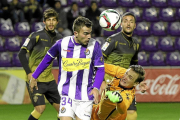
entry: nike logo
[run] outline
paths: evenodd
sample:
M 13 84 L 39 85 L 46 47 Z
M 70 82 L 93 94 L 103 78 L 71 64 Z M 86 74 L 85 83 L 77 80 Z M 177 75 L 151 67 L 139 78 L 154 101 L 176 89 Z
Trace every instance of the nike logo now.
M 70 52 L 70 50 L 68 50 L 62 49 L 65 51 Z

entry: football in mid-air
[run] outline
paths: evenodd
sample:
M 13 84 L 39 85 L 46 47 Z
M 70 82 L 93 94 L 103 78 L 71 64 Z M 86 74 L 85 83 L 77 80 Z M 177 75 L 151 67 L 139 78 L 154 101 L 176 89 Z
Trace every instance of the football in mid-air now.
M 106 10 L 105 10 L 100 14 L 99 23 L 102 28 L 107 31 L 113 31 L 117 29 L 117 27 L 118 29 L 121 23 L 121 16 L 120 15 L 116 10 L 112 9 L 108 9 Z

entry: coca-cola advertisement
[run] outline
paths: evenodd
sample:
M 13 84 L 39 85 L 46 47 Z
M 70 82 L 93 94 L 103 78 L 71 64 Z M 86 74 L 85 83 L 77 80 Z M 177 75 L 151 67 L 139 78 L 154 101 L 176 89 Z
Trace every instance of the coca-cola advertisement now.
M 180 69 L 172 68 L 154 68 L 150 69 L 145 69 L 146 73 L 146 75 L 145 80 L 148 87 L 148 89 L 145 93 L 141 93 L 139 86 L 136 87 L 136 98 L 137 102 L 180 102 Z
M 139 86 L 136 86 L 136 101 L 139 102 L 180 102 L 180 69 L 176 68 L 145 68 L 146 73 L 145 80 L 148 87 L 148 90 L 144 93 L 141 92 Z M 54 75 L 56 80 L 58 79 L 58 69 L 55 69 L 52 71 Z

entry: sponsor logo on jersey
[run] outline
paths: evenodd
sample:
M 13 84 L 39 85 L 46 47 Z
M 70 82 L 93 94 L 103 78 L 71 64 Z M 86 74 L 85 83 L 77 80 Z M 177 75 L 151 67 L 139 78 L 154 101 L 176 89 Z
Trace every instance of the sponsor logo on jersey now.
M 71 52 L 69 51 L 71 50 L 67 50 L 63 49 L 63 51 Z
M 66 71 L 74 71 L 78 70 L 89 69 L 89 67 L 91 59 L 83 58 L 62 58 L 62 62 L 63 70 Z
M 23 46 L 27 46 L 30 40 L 31 39 L 27 38 L 24 43 Z
M 108 41 L 107 43 L 106 41 L 102 47 L 102 50 L 105 51 L 109 45 Z
M 45 41 L 47 42 L 49 41 L 45 39 L 41 39 L 41 41 Z
M 121 45 L 126 45 L 126 43 L 118 43 Z

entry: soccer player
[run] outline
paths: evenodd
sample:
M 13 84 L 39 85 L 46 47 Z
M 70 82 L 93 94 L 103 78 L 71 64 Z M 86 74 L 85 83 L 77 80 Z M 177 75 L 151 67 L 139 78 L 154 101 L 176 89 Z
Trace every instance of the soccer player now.
M 103 54 L 105 61 L 105 63 L 108 63 L 127 68 L 131 65 L 135 65 L 138 64 L 138 60 L 139 44 L 136 39 L 132 38 L 133 32 L 136 27 L 136 20 L 134 14 L 131 13 L 131 12 L 127 12 L 123 14 L 122 19 L 121 28 L 122 26 L 122 31 L 115 34 L 109 37 L 108 37 L 106 41 L 102 47 Z M 136 104 L 135 97 L 131 105 L 128 109 L 127 116 L 127 120 L 136 120 L 137 116 L 137 111 L 136 113 L 137 107 L 136 109 Z M 105 74 L 105 81 L 108 81 L 112 79 L 112 77 L 107 74 Z M 147 86 L 146 85 L 145 82 L 140 83 L 140 86 L 143 86 L 144 89 L 142 91 L 144 92 Z M 106 83 L 104 81 L 102 85 Z
M 27 79 L 26 83 L 28 90 L 30 90 L 29 85 L 31 84 L 29 84 L 32 74 L 35 70 L 46 54 L 46 53 L 53 44 L 58 40 L 62 38 L 62 35 L 59 34 L 55 32 L 56 25 L 58 24 L 58 16 L 57 12 L 53 9 L 48 9 L 44 11 L 43 16 L 43 21 L 45 25 L 45 28 L 41 30 L 31 33 L 24 43 L 20 50 L 18 55 L 22 65 L 27 75 Z M 58 112 L 59 112 L 59 108 L 60 98 L 58 91 L 56 82 L 52 73 L 51 74 L 52 63 L 39 77 L 37 80 L 38 88 L 40 89 L 36 90 L 32 91 L 34 92 L 29 91 L 30 96 L 34 109 L 30 115 L 28 119 L 29 120 L 37 120 L 45 110 L 45 100 L 44 96 L 45 96 L 47 100 L 51 103 L 56 110 Z M 26 53 L 29 53 L 29 59 L 26 58 Z
M 93 108 L 91 119 L 92 120 L 124 120 L 126 119 L 127 111 L 128 108 L 132 102 L 134 98 L 135 94 L 135 86 L 139 84 L 140 82 L 144 80 L 145 72 L 141 66 L 139 65 L 131 65 L 128 69 L 110 64 L 106 64 L 105 62 L 105 72 L 113 77 L 113 79 L 107 86 L 104 90 L 102 94 L 100 103 L 98 105 L 94 105 Z
M 50 49 L 47 53 L 43 60 L 35 71 L 32 76 L 31 83 L 31 89 L 38 88 L 37 81 L 38 76 L 42 73 L 55 57 L 59 56 L 59 69 L 58 86 L 58 90 L 61 97 L 59 115 L 61 120 L 71 120 L 76 118 L 76 120 L 90 120 L 92 111 L 93 99 L 96 104 L 98 103 L 99 90 L 104 77 L 104 61 L 100 45 L 97 41 L 91 38 L 92 26 L 92 22 L 88 19 L 84 17 L 79 17 L 73 22 L 73 26 L 74 36 L 68 36 L 56 42 Z M 94 77 L 95 74 L 95 79 Z

